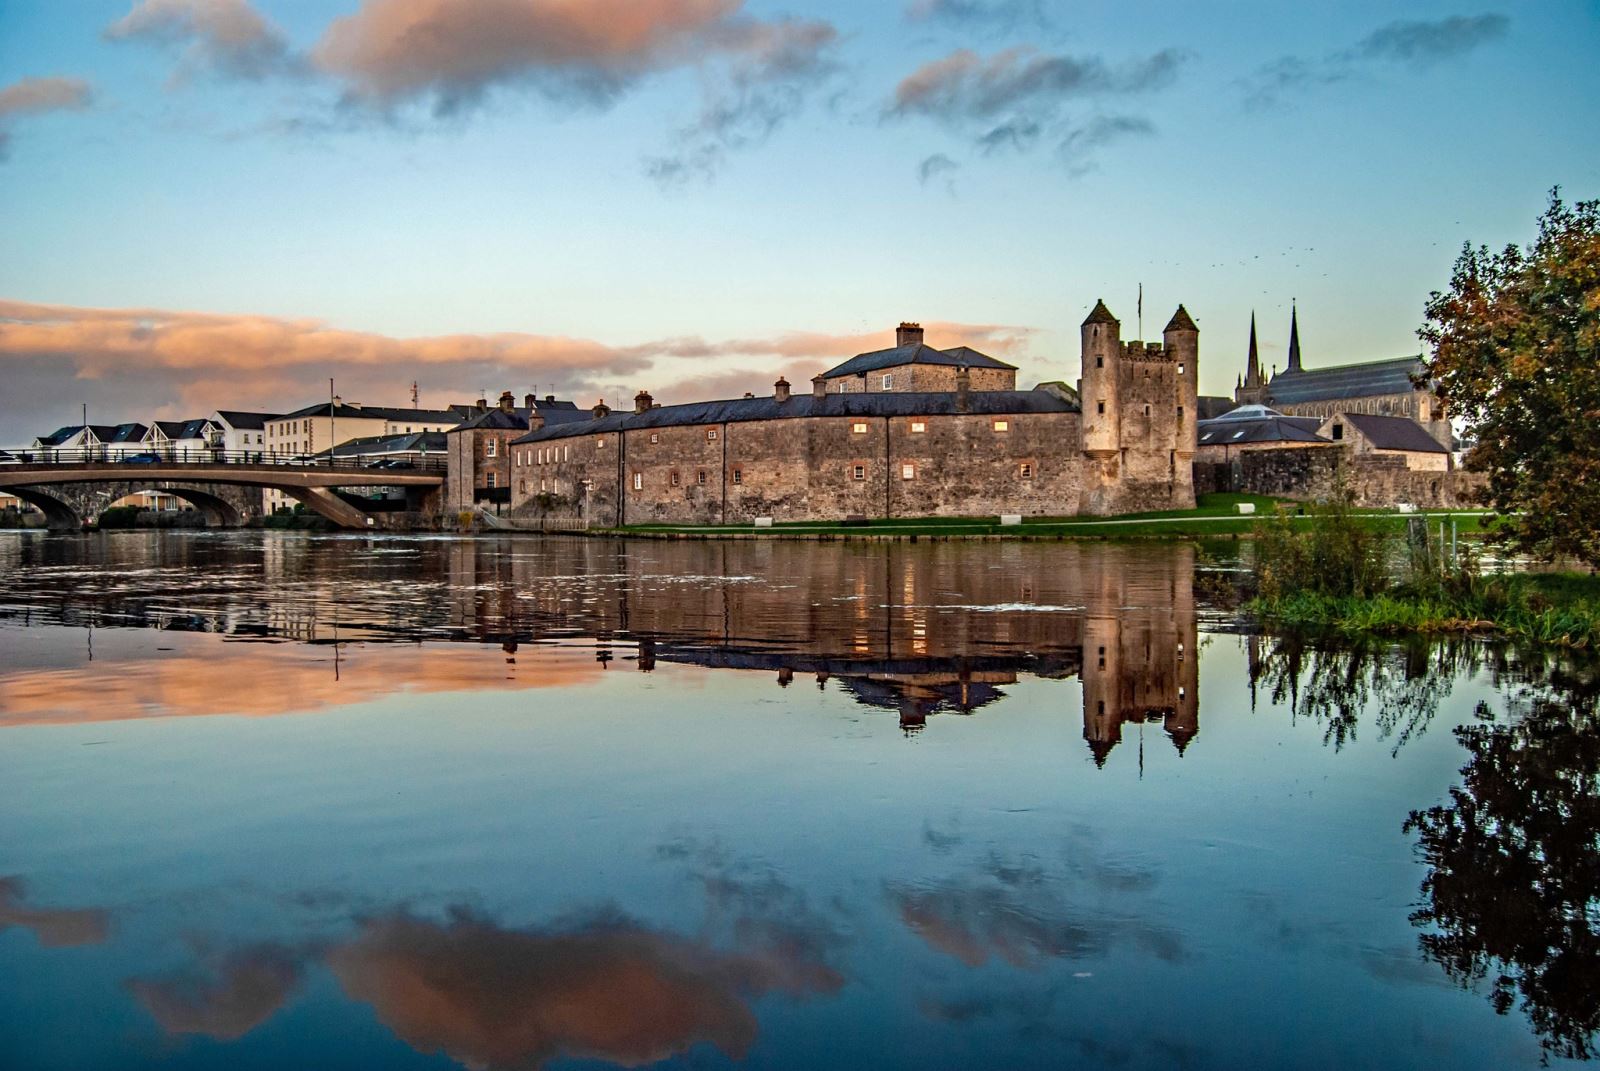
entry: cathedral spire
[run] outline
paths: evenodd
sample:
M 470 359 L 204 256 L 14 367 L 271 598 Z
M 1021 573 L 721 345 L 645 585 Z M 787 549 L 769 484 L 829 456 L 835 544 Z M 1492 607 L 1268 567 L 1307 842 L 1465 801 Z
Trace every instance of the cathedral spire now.
M 1252 312 L 1249 342 L 1247 367 L 1244 382 L 1244 386 L 1248 388 L 1259 387 L 1263 384 L 1258 350 L 1255 314 Z
M 1297 308 L 1292 304 L 1291 321 L 1291 330 L 1289 346 L 1287 373 L 1294 373 L 1303 371 L 1301 363 L 1301 353 L 1298 333 L 1297 314 Z

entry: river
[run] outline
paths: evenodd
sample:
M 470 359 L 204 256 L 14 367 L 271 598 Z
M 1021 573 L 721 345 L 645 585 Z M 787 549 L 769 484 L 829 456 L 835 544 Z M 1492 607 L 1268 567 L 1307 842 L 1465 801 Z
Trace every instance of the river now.
M 1205 597 L 1228 555 L 1181 544 L 671 542 L 522 537 L 468 539 L 197 532 L 0 533 L 0 1066 L 32 1069 L 716 1067 L 807 1068 L 1509 1068 L 1588 1058 L 1600 1020 L 1596 671 L 1593 663 L 1472 643 L 1347 645 L 1249 634 Z

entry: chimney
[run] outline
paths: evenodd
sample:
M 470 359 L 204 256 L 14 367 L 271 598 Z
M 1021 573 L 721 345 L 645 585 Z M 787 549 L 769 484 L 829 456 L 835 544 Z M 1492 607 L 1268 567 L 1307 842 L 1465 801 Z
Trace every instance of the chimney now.
M 911 322 L 900 322 L 896 332 L 896 347 L 921 344 L 923 340 L 923 329 L 919 323 Z
M 652 405 L 652 396 L 646 391 L 642 390 L 635 396 L 635 413 L 643 413 L 649 410 Z
M 502 392 L 498 400 L 499 408 L 503 411 L 508 413 L 514 411 L 515 407 L 515 399 L 513 394 L 508 390 Z
M 545 425 L 545 419 L 543 415 L 535 409 L 530 408 L 528 419 L 528 430 L 531 432 L 541 430 Z
M 780 404 L 788 401 L 790 397 L 790 385 L 785 378 L 780 377 L 775 383 L 774 396 L 775 400 Z
M 478 398 L 475 402 L 475 408 L 480 411 L 486 410 L 488 407 L 486 398 Z
M 554 403 L 556 399 L 554 394 L 547 394 L 546 399 L 545 399 L 547 403 Z
M 967 367 L 963 365 L 957 368 L 955 379 L 956 407 L 958 412 L 964 413 L 970 411 L 970 401 L 969 397 L 970 385 L 970 376 Z
M 820 401 L 826 396 L 826 387 L 827 381 L 823 375 L 819 374 L 812 378 L 812 396 L 815 401 Z
M 611 411 L 602 400 L 597 401 L 592 410 L 593 419 L 598 420 L 602 419 L 609 415 Z
M 536 408 L 537 400 L 536 395 L 530 393 L 524 396 L 524 408 L 528 409 L 530 412 Z
M 753 392 L 745 392 L 743 396 L 744 399 L 751 399 L 754 397 Z

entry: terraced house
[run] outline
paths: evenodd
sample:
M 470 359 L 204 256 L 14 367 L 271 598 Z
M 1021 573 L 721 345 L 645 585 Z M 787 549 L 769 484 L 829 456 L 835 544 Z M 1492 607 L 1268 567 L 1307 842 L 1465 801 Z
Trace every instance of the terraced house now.
M 1034 515 L 1100 514 L 1193 506 L 1192 462 L 1195 440 L 1199 330 L 1181 305 L 1158 343 L 1122 342 L 1119 322 L 1101 302 L 1081 326 L 1082 376 L 1077 393 L 1052 384 L 1016 391 L 1015 369 L 965 346 L 940 351 L 925 345 L 916 324 L 901 324 L 894 348 L 859 355 L 814 378 L 809 392 L 796 393 L 780 378 L 769 396 L 662 406 L 641 390 L 630 413 L 597 404 L 586 419 L 535 429 L 511 441 L 511 503 L 514 515 L 578 518 L 597 526 L 656 523 L 745 524 L 760 518 L 789 521 L 1011 514 Z

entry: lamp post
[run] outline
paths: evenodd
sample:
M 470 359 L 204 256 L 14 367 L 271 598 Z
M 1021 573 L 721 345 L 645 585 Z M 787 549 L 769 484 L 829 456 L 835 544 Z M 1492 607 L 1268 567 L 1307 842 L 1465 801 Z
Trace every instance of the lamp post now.
M 329 380 L 330 388 L 330 431 L 329 464 L 331 470 L 334 466 L 334 448 L 336 444 L 336 437 L 334 433 L 335 419 L 335 405 L 334 380 L 331 376 Z

